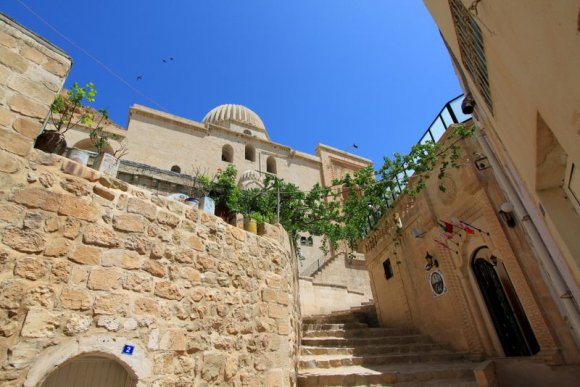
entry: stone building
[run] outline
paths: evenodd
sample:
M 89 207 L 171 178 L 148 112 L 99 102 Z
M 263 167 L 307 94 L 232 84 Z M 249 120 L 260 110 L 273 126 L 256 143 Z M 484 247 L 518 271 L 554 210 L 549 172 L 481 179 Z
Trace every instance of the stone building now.
M 580 346 L 580 240 L 577 235 L 580 228 L 580 179 L 577 174 L 580 161 L 580 78 L 577 70 L 580 66 L 580 5 L 574 0 L 553 2 L 538 0 L 517 0 L 508 2 L 497 0 L 472 1 L 468 0 L 424 0 L 440 30 L 465 93 L 471 94 L 474 119 L 481 131 L 479 136 L 483 155 L 493 168 L 499 185 L 512 205 L 514 215 L 523 228 L 541 268 L 542 275 L 547 281 L 552 297 L 574 333 L 576 343 Z

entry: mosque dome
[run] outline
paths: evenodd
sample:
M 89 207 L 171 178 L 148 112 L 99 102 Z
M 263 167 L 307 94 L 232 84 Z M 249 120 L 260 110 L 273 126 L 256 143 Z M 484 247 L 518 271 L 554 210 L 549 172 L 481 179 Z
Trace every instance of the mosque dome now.
M 204 123 L 209 123 L 219 125 L 224 122 L 231 121 L 251 126 L 265 131 L 265 125 L 257 114 L 248 108 L 241 105 L 233 104 L 225 104 L 216 107 L 206 114 L 202 121 Z

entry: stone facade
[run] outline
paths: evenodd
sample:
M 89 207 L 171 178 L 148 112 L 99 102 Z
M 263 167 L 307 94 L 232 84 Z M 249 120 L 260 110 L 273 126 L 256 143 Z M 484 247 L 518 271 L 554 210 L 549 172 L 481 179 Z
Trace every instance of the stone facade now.
M 510 227 L 500 218 L 499 209 L 506 199 L 495 178 L 493 168 L 478 169 L 474 161 L 482 151 L 476 137 L 461 141 L 463 167 L 449 170 L 444 180 L 446 192 L 439 191 L 437 178 L 427 182 L 427 188 L 414 198 L 407 196 L 400 197 L 395 206 L 381 221 L 375 231 L 371 233 L 364 243 L 375 303 L 381 325 L 392 327 L 413 327 L 429 335 L 438 342 L 451 344 L 454 349 L 471 353 L 475 358 L 505 356 L 507 352 L 493 319 L 494 309 L 487 304 L 480 284 L 475 273 L 474 262 L 483 248 L 490 253 L 484 257 L 503 282 L 501 286 L 507 293 L 512 292 L 511 306 L 519 303 L 539 346 L 539 351 L 533 356 L 551 364 L 578 363 L 580 357 L 572 336 L 559 312 L 523 231 L 521 221 L 517 220 L 514 227 Z M 470 233 L 456 226 L 450 234 L 444 234 L 439 224 L 443 221 L 451 222 L 455 217 L 481 230 Z M 443 279 L 438 293 L 433 286 L 432 273 L 438 273 Z M 426 254 L 437 260 L 437 266 L 427 266 Z M 393 218 L 397 214 L 401 217 L 402 227 L 398 227 Z
M 112 359 L 124 368 L 132 382 L 142 386 L 208 385 L 212 384 L 294 386 L 299 322 L 296 262 L 285 232 L 281 228 L 266 225 L 263 237 L 249 234 L 195 209 L 139 189 L 63 158 L 32 150 L 33 140 L 39 132 L 52 100 L 61 87 L 71 63 L 65 54 L 2 15 L 0 23 L 0 250 L 0 383 L 4 386 L 37 386 L 62 365 L 69 365 L 78 359 L 100 357 Z M 135 347 L 131 356 L 122 353 L 126 344 Z

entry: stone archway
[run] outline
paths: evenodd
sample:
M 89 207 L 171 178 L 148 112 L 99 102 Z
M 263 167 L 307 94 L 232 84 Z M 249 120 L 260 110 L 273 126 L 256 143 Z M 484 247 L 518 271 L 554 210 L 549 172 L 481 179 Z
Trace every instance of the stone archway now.
M 134 353 L 130 356 L 121 354 L 123 346 L 129 341 L 124 337 L 117 337 L 101 335 L 77 338 L 48 349 L 41 353 L 32 366 L 23 385 L 25 387 L 32 387 L 45 386 L 44 383 L 48 381 L 54 372 L 58 371 L 61 367 L 80 359 L 94 357 L 110 360 L 125 370 L 133 383 L 123 387 L 133 386 L 142 387 L 148 385 L 148 380 L 152 375 L 152 364 L 144 347 L 134 342 Z
M 89 354 L 79 356 L 64 363 L 48 375 L 40 387 L 75 387 L 79 386 L 90 387 L 135 387 L 137 382 L 136 376 L 129 373 L 121 363 L 112 358 L 97 354 Z

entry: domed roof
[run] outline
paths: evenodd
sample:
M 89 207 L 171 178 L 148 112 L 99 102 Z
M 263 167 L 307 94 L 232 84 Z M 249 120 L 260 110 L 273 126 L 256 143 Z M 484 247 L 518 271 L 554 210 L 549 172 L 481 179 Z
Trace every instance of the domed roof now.
M 265 125 L 257 114 L 248 108 L 241 105 L 231 104 L 225 104 L 217 107 L 208 112 L 201 122 L 205 123 L 220 124 L 221 122 L 232 121 L 252 126 L 265 131 Z

